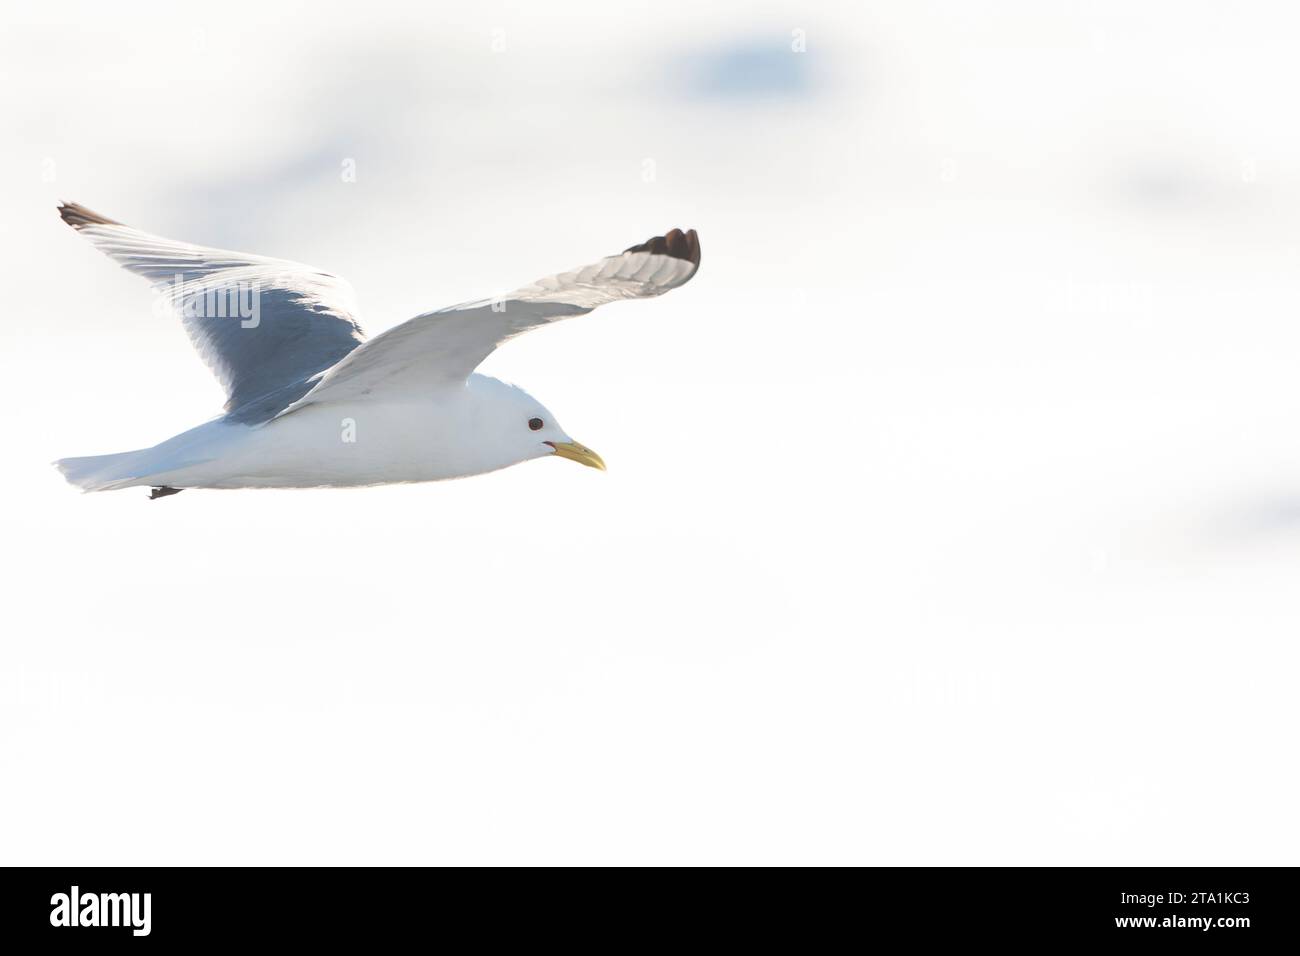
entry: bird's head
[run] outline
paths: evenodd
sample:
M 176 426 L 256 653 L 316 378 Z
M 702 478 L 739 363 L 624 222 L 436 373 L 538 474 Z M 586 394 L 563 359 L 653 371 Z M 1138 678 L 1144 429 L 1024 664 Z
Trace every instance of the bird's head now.
M 597 453 L 572 439 L 560 425 L 553 414 L 524 390 L 487 376 L 472 375 L 469 382 L 470 410 L 476 442 L 491 459 L 490 467 L 499 467 L 548 456 L 564 458 L 604 471 L 606 466 Z

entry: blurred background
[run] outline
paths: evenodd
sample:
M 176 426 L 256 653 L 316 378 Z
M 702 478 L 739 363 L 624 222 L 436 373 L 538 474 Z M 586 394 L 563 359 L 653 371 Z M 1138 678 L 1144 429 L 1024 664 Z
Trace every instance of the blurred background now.
M 0 860 L 12 864 L 489 863 L 1286 864 L 1298 854 L 1295 680 L 1300 652 L 1300 127 L 1294 118 L 1296 14 L 1285 4 L 1006 2 L 262 3 L 10 4 L 0 13 L 0 240 L 6 295 L 0 342 L 5 507 L 0 510 Z M 681 226 L 700 230 L 703 266 L 691 285 L 653 302 L 615 305 L 512 342 L 483 368 L 528 389 L 610 464 L 608 474 L 545 460 L 469 481 L 348 491 L 77 494 L 47 463 L 150 445 L 214 415 L 224 399 L 176 323 L 154 313 L 151 292 L 59 222 L 59 198 L 166 236 L 308 262 L 352 280 L 371 335 L 429 309 L 510 289 Z

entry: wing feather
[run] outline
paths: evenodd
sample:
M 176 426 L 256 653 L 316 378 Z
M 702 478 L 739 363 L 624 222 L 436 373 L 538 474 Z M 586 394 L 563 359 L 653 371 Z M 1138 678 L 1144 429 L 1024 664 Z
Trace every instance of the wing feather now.
M 382 392 L 411 393 L 465 380 L 490 353 L 510 338 L 550 322 L 589 312 L 599 306 L 616 300 L 658 296 L 691 280 L 700 263 L 700 245 L 696 231 L 673 230 L 618 254 L 568 272 L 544 278 L 497 299 L 470 302 L 418 316 L 364 343 L 326 372 L 312 390 L 279 414 L 287 414 L 307 404 L 345 401 Z
M 73 202 L 58 207 L 63 220 L 124 268 L 148 280 L 179 315 L 197 351 L 216 376 L 227 393 L 226 411 L 233 420 L 252 423 L 268 420 L 313 388 L 314 377 L 337 363 L 364 341 L 351 285 L 336 276 L 291 261 L 210 248 L 148 234 L 108 218 Z

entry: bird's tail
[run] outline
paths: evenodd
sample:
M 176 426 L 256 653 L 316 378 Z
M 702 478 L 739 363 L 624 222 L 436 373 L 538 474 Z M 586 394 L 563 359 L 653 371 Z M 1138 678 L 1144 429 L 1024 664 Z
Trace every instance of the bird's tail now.
M 139 463 L 141 455 L 138 450 L 120 453 L 95 456 L 66 458 L 53 462 L 67 481 L 85 491 L 99 491 L 125 487 L 138 482 L 141 476 L 135 466 Z

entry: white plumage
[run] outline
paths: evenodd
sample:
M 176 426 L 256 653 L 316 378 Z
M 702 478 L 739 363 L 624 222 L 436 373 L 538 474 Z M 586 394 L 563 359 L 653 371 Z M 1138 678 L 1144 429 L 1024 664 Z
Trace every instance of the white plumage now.
M 180 315 L 196 347 L 228 393 L 224 415 L 145 450 L 55 462 L 70 482 L 88 491 L 152 485 L 156 497 L 186 488 L 351 486 L 446 479 L 481 473 L 552 454 L 603 469 L 599 456 L 571 439 L 542 405 L 522 390 L 473 371 L 499 344 L 525 331 L 619 299 L 657 296 L 688 281 L 699 267 L 700 249 L 696 232 L 675 230 L 590 265 L 540 280 L 498 299 L 468 303 L 421 315 L 367 341 L 358 322 L 352 289 L 344 280 L 302 264 L 198 246 L 154 236 L 113 221 L 75 204 L 62 204 L 62 218 L 123 267 L 149 280 Z

